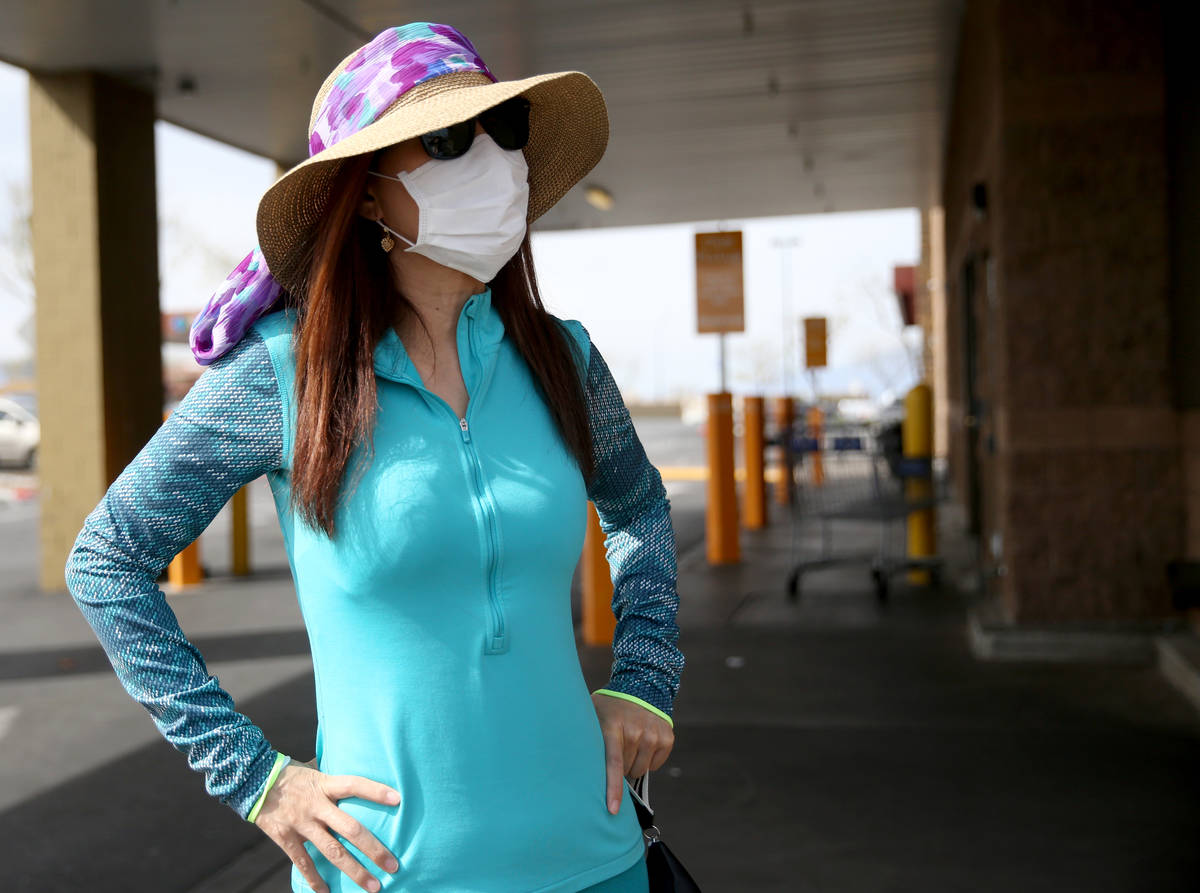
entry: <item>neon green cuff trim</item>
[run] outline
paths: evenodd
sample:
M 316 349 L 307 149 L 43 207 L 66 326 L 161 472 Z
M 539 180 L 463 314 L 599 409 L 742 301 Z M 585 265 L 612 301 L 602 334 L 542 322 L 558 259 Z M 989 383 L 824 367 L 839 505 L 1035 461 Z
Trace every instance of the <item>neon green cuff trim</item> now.
M 627 700 L 639 704 L 667 721 L 673 729 L 674 725 L 673 720 L 670 716 L 660 709 L 641 699 L 623 692 L 602 688 L 591 692 L 594 694 L 600 693 Z
M 259 813 L 268 793 L 282 769 L 290 762 L 290 757 L 278 751 L 271 770 L 266 780 L 263 792 L 257 800 L 247 816 L 247 821 L 253 823 L 256 819 Z

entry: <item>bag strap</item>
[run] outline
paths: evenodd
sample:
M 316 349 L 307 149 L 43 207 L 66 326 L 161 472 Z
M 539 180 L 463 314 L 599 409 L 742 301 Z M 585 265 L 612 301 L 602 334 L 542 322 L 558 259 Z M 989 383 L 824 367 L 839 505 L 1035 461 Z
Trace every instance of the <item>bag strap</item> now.
M 654 823 L 654 812 L 649 803 L 648 789 L 649 779 L 649 771 L 629 784 L 636 813 L 647 843 L 652 843 L 660 839 L 660 831 Z

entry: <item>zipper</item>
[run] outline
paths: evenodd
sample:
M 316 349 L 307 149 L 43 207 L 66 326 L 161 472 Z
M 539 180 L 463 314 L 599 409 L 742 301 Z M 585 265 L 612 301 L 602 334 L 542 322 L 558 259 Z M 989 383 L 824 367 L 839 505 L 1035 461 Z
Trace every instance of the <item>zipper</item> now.
M 462 436 L 472 462 L 480 502 L 483 507 L 487 532 L 488 553 L 486 563 L 487 589 L 492 625 L 485 643 L 485 653 L 493 654 L 507 652 L 508 640 L 502 606 L 499 602 L 497 577 L 499 549 L 495 508 L 486 490 L 482 466 L 470 435 L 469 424 L 465 416 L 459 419 Z
M 482 513 L 487 535 L 486 540 L 485 573 L 490 622 L 484 641 L 484 654 L 498 654 L 507 652 L 509 643 L 505 617 L 498 593 L 499 540 L 497 511 L 487 490 L 482 465 L 470 433 L 468 417 L 477 400 L 482 396 L 484 388 L 482 381 L 478 393 L 470 397 L 466 415 L 459 418 L 452 407 L 439 395 L 410 379 L 409 384 L 441 404 L 450 415 L 457 420 L 463 445 L 471 464 L 471 478 L 476 490 L 476 497 Z M 472 348 L 477 350 L 473 335 L 473 322 L 468 316 L 468 340 Z

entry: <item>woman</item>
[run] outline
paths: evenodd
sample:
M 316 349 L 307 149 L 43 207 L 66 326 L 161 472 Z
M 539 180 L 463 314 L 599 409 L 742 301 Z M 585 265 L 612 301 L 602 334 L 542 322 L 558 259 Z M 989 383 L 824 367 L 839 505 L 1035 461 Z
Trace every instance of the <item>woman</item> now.
M 579 71 L 498 82 L 465 37 L 449 26 L 415 23 L 387 30 L 344 59 L 324 82 L 309 122 L 310 157 L 280 178 L 261 198 L 257 222 L 260 241 L 195 320 L 191 346 L 206 372 L 88 516 L 66 566 L 67 584 L 125 686 L 220 799 L 275 840 L 293 861 L 292 890 L 619 891 L 647 889 L 641 830 L 623 781 L 661 767 L 674 744 L 672 709 L 683 661 L 677 645 L 674 536 L 662 479 L 646 457 L 610 372 L 582 324 L 547 313 L 537 291 L 527 228 L 597 163 L 607 141 L 607 118 L 600 90 Z M 181 631 L 155 580 L 173 556 L 196 537 L 237 489 L 264 473 L 271 485 L 313 654 L 318 714 L 316 758 L 303 764 L 272 748 L 260 729 L 239 712 Z M 608 685 L 588 695 L 576 650 L 567 591 L 584 539 L 588 498 L 601 516 L 614 583 L 614 664 Z

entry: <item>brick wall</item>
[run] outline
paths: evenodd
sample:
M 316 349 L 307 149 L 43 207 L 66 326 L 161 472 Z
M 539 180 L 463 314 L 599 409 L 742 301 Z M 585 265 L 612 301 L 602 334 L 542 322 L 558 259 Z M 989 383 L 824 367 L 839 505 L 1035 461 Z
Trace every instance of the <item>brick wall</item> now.
M 1055 1 L 1035 4 L 994 1 L 967 4 L 949 143 L 945 192 L 948 256 L 948 338 L 960 356 L 951 358 L 951 429 L 956 491 L 965 495 L 969 468 L 963 424 L 965 361 L 961 356 L 966 323 L 960 272 L 971 257 L 990 256 L 992 275 L 980 274 L 974 312 L 979 334 L 976 355 L 982 399 L 980 474 L 984 546 L 998 533 L 1003 546 L 998 590 L 1012 622 L 1141 619 L 1172 614 L 1164 567 L 1182 553 L 1186 520 L 1172 369 L 1162 23 L 1156 3 Z M 974 217 L 967 196 L 972 182 L 986 182 L 990 204 L 985 219 Z

